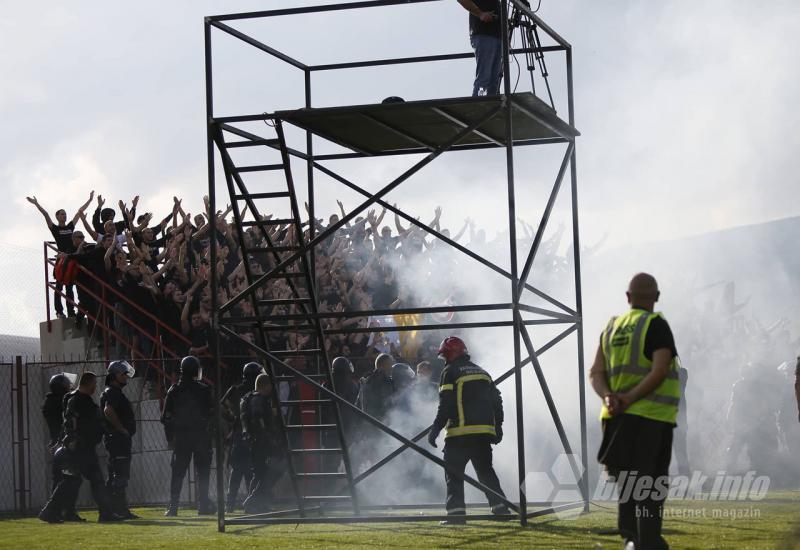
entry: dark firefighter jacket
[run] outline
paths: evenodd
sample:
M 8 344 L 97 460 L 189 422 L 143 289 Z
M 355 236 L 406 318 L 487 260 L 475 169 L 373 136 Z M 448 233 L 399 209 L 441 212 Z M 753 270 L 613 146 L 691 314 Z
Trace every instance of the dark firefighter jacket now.
M 488 373 L 480 367 L 470 362 L 468 357 L 464 356 L 453 361 L 443 369 L 439 393 L 439 404 L 434 426 L 438 429 L 446 429 L 446 438 L 470 435 L 496 435 L 496 427 L 501 426 L 504 418 L 501 395 Z

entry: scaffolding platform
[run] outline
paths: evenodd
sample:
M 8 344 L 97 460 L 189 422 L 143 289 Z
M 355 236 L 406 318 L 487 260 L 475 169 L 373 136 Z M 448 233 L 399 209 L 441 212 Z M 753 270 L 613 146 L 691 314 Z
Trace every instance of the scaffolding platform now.
M 367 156 L 405 152 L 423 152 L 441 147 L 465 128 L 480 120 L 506 100 L 504 96 L 486 96 L 437 99 L 431 100 L 319 108 L 306 108 L 275 112 L 275 117 L 353 151 Z M 550 106 L 530 92 L 511 95 L 513 139 L 516 145 L 545 140 L 571 141 L 580 134 L 575 128 L 560 118 Z M 477 146 L 505 146 L 506 110 L 501 108 L 495 116 L 480 125 L 451 149 L 470 148 Z

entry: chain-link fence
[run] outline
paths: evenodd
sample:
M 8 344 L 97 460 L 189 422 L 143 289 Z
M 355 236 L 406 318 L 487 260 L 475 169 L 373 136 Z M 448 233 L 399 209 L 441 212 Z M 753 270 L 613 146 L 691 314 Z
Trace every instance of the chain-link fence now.
M 0 363 L 0 407 L 7 412 L 9 421 L 0 423 L 0 513 L 28 513 L 38 511 L 48 499 L 52 488 L 51 466 L 52 458 L 48 448 L 49 432 L 41 410 L 51 376 L 64 372 L 80 375 L 85 372 L 92 372 L 98 375 L 98 388 L 94 398 L 99 404 L 107 362 L 101 361 L 63 362 L 38 362 L 17 357 L 13 362 Z M 144 377 L 133 378 L 124 391 L 131 401 L 138 426 L 132 442 L 131 479 L 127 490 L 130 505 L 159 505 L 168 503 L 171 470 L 170 463 L 172 452 L 168 447 L 160 420 L 161 399 L 149 399 L 150 393 L 144 390 Z M 183 504 L 192 503 L 196 500 L 195 472 L 190 468 L 182 493 Z M 94 507 L 88 483 L 83 483 L 77 506 Z M 106 470 L 107 455 L 102 444 L 96 447 L 102 469 Z M 212 462 L 211 481 L 211 498 L 215 499 L 215 462 Z

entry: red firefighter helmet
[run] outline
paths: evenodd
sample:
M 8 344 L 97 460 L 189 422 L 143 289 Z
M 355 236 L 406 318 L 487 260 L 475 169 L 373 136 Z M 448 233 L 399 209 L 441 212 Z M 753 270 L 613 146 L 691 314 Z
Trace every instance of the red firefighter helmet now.
M 448 364 L 457 358 L 466 355 L 468 352 L 465 343 L 459 337 L 451 336 L 444 339 L 441 344 L 438 351 L 438 356 L 444 360 Z

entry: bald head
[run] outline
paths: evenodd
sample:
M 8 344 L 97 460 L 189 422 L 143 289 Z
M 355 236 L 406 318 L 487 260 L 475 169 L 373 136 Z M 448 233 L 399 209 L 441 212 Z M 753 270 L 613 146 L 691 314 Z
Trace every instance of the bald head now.
M 645 273 L 637 273 L 631 280 L 628 286 L 627 295 L 629 304 L 634 307 L 638 307 L 643 309 L 652 310 L 660 295 L 656 279 L 652 275 Z

